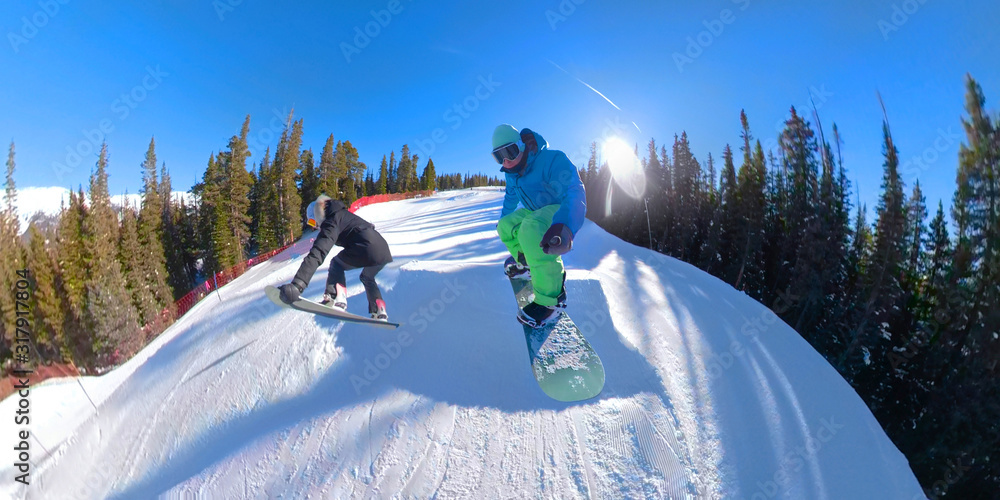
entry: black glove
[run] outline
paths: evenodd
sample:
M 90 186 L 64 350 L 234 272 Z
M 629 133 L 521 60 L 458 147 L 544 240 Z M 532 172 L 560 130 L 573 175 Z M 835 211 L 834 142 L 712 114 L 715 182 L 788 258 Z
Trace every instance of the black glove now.
M 569 252 L 572 248 L 573 233 L 568 227 L 561 223 L 554 223 L 546 232 L 542 238 L 540 245 L 544 253 L 554 255 L 562 255 Z
M 525 152 L 528 153 L 538 151 L 538 146 L 533 132 L 526 128 L 520 132 L 521 141 L 525 146 Z
M 280 294 L 280 299 L 287 304 L 291 304 L 299 299 L 302 290 L 295 283 L 290 283 L 278 287 Z

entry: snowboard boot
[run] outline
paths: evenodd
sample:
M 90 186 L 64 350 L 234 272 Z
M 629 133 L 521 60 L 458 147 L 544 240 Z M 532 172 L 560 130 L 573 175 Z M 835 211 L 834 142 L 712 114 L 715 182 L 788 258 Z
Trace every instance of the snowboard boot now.
M 376 302 L 377 307 L 377 311 L 371 313 L 371 317 L 377 320 L 387 322 L 388 320 L 386 308 L 384 301 L 381 299 L 377 299 Z
M 513 256 L 507 258 L 504 264 L 504 273 L 510 278 L 519 277 L 523 279 L 529 279 L 529 268 L 523 253 L 518 252 L 518 260 L 515 260 Z
M 336 294 L 332 295 L 328 293 L 325 293 L 320 304 L 331 308 L 346 312 L 347 306 L 347 299 L 346 286 L 337 283 L 336 288 Z
M 520 310 L 517 318 L 519 322 L 531 328 L 540 328 L 554 324 L 558 321 L 560 311 L 555 307 L 542 306 L 534 302 L 532 302 Z
M 563 275 L 562 291 L 557 297 L 557 303 L 554 307 L 558 309 L 565 309 L 567 306 L 567 297 L 565 285 L 566 278 L 566 274 L 564 270 Z

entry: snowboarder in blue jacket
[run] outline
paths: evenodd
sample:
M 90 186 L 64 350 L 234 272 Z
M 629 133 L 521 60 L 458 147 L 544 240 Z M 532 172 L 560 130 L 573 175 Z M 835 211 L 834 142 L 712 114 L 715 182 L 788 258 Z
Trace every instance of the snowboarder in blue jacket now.
M 558 318 L 558 310 L 565 307 L 566 295 L 564 287 L 565 272 L 561 256 L 571 250 L 574 237 L 583 225 L 586 211 L 585 191 L 576 168 L 562 151 L 548 149 L 548 144 L 541 135 L 526 128 L 519 132 L 510 124 L 502 124 L 494 130 L 492 141 L 493 157 L 501 166 L 506 179 L 506 190 L 501 215 L 497 227 L 498 234 L 512 256 L 505 262 L 505 273 L 511 277 L 530 272 L 535 299 L 519 312 L 518 320 L 525 325 L 536 328 L 552 323 Z

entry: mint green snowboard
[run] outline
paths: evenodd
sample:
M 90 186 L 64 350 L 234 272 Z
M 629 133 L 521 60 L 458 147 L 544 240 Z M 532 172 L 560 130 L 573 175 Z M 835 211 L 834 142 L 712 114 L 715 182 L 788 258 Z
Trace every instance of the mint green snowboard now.
M 560 317 L 556 324 L 538 329 L 523 326 L 533 374 L 542 391 L 555 400 L 569 402 L 585 400 L 597 396 L 603 388 L 605 375 L 601 360 L 575 324 L 565 312 L 559 312 Z M 511 278 L 510 281 L 519 307 L 523 307 L 533 300 L 533 290 L 529 279 Z

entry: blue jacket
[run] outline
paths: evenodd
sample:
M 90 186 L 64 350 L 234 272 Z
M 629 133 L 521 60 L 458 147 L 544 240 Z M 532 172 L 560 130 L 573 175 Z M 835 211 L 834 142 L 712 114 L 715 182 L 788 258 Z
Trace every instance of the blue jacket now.
M 561 206 L 553 217 L 553 224 L 561 223 L 567 226 L 575 235 L 583 225 L 586 212 L 586 200 L 584 187 L 575 166 L 562 151 L 548 149 L 547 143 L 539 133 L 533 132 L 539 149 L 529 154 L 525 168 L 520 174 L 506 173 L 506 190 L 501 214 L 501 218 L 515 211 L 519 203 L 526 208 L 533 211 L 548 205 L 557 204 Z

